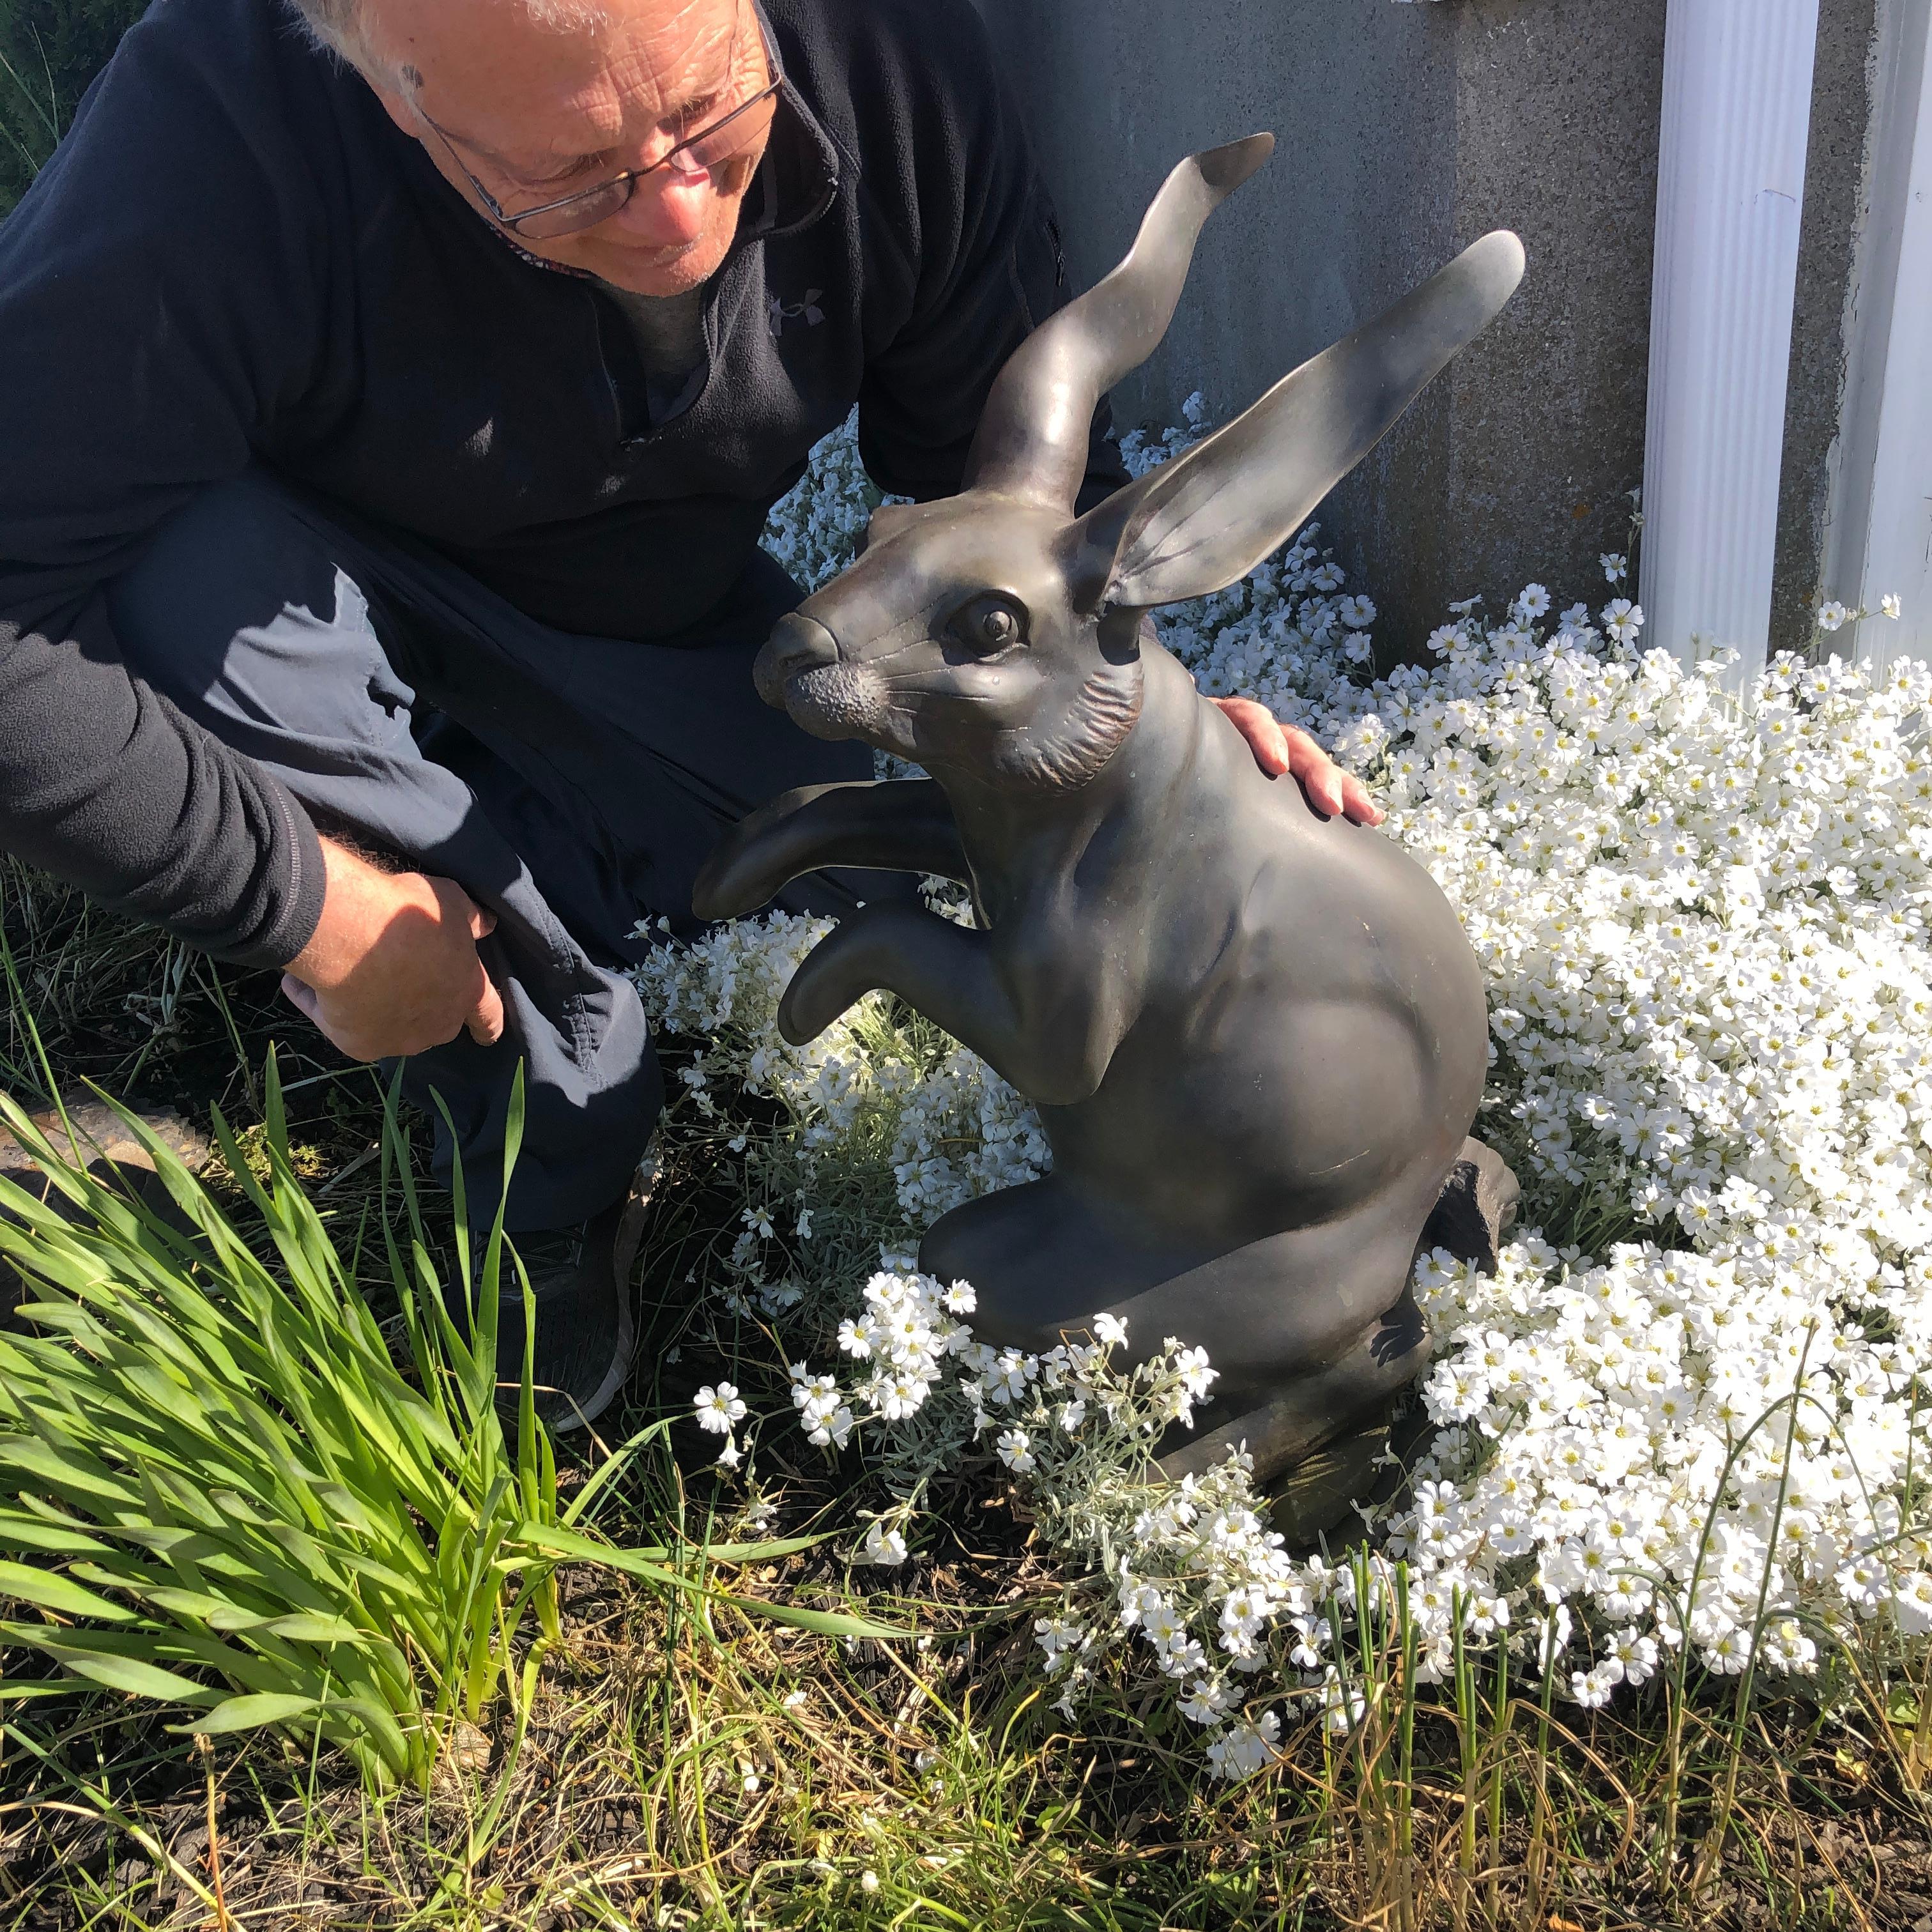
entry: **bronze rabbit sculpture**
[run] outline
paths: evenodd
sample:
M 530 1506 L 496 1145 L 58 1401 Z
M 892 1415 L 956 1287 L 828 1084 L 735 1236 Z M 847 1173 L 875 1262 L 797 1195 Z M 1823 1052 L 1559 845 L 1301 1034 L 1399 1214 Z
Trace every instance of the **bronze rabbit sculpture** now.
M 1245 1442 L 1264 1479 L 1284 1470 L 1399 1390 L 1427 1360 L 1426 1330 L 1408 1290 L 1413 1252 L 1454 1168 L 1495 1208 L 1501 1163 L 1472 1175 L 1464 1151 L 1484 1081 L 1488 1025 L 1478 966 L 1454 912 L 1424 869 L 1371 830 L 1318 815 L 1294 783 L 1264 777 L 1244 740 L 1142 624 L 1144 613 L 1233 583 L 1290 535 L 1514 290 L 1524 260 L 1515 236 L 1492 233 L 1385 314 L 1291 374 L 1232 423 L 1076 519 L 1092 412 L 1105 390 L 1149 354 L 1166 330 L 1205 217 L 1268 157 L 1265 134 L 1188 158 L 1166 180 L 1123 263 L 1028 337 L 991 393 L 957 498 L 877 512 L 862 556 L 778 625 L 755 667 L 760 694 L 816 735 L 857 737 L 919 764 L 930 778 L 809 788 L 778 799 L 727 834 L 699 880 L 694 909 L 709 919 L 749 910 L 797 874 L 828 865 L 932 873 L 970 883 L 982 929 L 965 929 L 913 903 L 873 902 L 845 920 L 802 962 L 782 1003 L 781 1031 L 807 1041 L 869 990 L 889 988 L 941 1025 L 1036 1102 L 1055 1162 L 1050 1177 L 970 1201 L 926 1234 L 921 1268 L 975 1286 L 980 1340 L 1042 1351 L 1107 1310 L 1124 1318 L 1137 1358 L 1170 1338 L 1205 1347 L 1219 1372 L 1215 1429 L 1164 1459 L 1173 1474 Z

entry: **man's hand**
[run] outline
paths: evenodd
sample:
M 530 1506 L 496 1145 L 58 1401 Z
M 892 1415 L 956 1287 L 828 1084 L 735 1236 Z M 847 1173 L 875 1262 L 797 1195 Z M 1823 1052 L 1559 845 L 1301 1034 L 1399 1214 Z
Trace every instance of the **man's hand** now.
M 454 881 L 414 872 L 388 874 L 325 838 L 326 896 L 321 920 L 310 943 L 286 970 L 282 991 L 344 1053 L 361 1061 L 410 1054 L 446 1043 L 465 1030 L 481 1044 L 494 1043 L 504 1031 L 502 1002 L 478 956 L 476 941 L 494 930 L 495 916 L 477 907 Z
M 1264 705 L 1250 698 L 1232 698 L 1213 700 L 1248 742 L 1261 769 L 1271 778 L 1290 774 L 1300 782 L 1311 805 L 1329 817 L 1342 814 L 1355 822 L 1372 826 L 1380 824 L 1384 816 L 1359 778 L 1337 766 L 1312 736 L 1296 728 L 1282 724 Z

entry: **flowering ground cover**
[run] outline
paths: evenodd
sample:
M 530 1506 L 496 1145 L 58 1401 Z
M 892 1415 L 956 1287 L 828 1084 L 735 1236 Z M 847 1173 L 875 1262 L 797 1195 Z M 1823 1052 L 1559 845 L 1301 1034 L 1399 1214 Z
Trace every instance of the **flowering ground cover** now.
M 660 953 L 639 978 L 660 1023 L 706 1042 L 685 1072 L 686 1122 L 740 1160 L 748 1206 L 712 1280 L 718 1346 L 742 1351 L 748 1326 L 772 1331 L 790 1378 L 790 1403 L 754 1417 L 733 1384 L 697 1396 L 731 1466 L 776 1426 L 832 1452 L 856 1438 L 884 1472 L 887 1497 L 856 1553 L 873 1564 L 906 1558 L 922 1484 L 976 1448 L 1015 1476 L 1068 1570 L 1065 1604 L 1037 1625 L 1042 1666 L 1070 1720 L 1104 1658 L 1164 1678 L 1219 1775 L 1241 1776 L 1265 1762 L 1286 1715 L 1310 1702 L 1345 1730 L 1360 1694 L 1337 1646 L 1361 1588 L 1382 1590 L 1401 1558 L 1422 1682 L 1448 1678 L 1460 1648 L 1502 1648 L 1585 1706 L 1666 1670 L 1815 1674 L 1823 1648 L 1873 1659 L 1932 1630 L 1919 1377 L 1932 1336 L 1932 988 L 1926 948 L 1932 818 L 1926 668 L 1783 659 L 1734 694 L 1726 658 L 1689 669 L 1642 643 L 1642 612 L 1623 596 L 1558 612 L 1538 584 L 1486 616 L 1476 599 L 1431 638 L 1432 663 L 1370 675 L 1372 602 L 1344 587 L 1312 529 L 1240 586 L 1170 615 L 1162 634 L 1210 694 L 1248 692 L 1329 742 L 1388 802 L 1388 832 L 1429 866 L 1460 911 L 1490 980 L 1493 1066 L 1479 1130 L 1508 1154 L 1526 1186 L 1522 1232 L 1492 1279 L 1433 1254 L 1418 1270 L 1438 1352 L 1419 1399 L 1435 1425 L 1407 1489 L 1377 1517 L 1382 1555 L 1363 1570 L 1286 1551 L 1238 1462 L 1170 1492 L 1152 1480 L 1147 1451 L 1156 1431 L 1212 1397 L 1213 1364 L 1178 1346 L 1131 1376 L 1113 1369 L 1116 1323 L 1036 1359 L 974 1342 L 971 1288 L 911 1272 L 920 1231 L 962 1198 L 1040 1172 L 1048 1155 L 1028 1108 L 988 1068 L 880 996 L 803 1050 L 778 1040 L 776 998 L 822 924 L 782 916 L 728 926 L 691 951 Z M 833 440 L 777 520 L 777 554 L 808 582 L 838 568 L 872 500 L 849 439 Z M 740 1092 L 779 1102 L 754 1126 L 732 1103 Z

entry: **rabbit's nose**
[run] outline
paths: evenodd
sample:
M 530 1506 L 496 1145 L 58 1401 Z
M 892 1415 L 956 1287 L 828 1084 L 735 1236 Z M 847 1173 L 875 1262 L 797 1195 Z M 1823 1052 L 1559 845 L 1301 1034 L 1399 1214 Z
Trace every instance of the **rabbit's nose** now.
M 794 612 L 780 618 L 754 664 L 754 680 L 760 697 L 768 704 L 782 709 L 788 679 L 812 669 L 832 666 L 839 660 L 837 640 L 825 627 L 814 620 Z

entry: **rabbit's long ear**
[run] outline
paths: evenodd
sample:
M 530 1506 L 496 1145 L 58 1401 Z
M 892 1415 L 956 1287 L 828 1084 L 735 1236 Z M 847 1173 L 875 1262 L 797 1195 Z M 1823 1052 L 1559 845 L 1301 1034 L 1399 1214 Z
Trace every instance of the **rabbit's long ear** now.
M 1369 453 L 1425 386 L 1504 307 L 1523 274 L 1525 254 L 1515 235 L 1501 230 L 1486 236 L 1387 312 L 1287 376 L 1246 411 L 1190 451 L 1128 485 L 1072 526 L 1071 572 L 1083 606 L 1146 609 L 1211 592 L 1239 579 L 1300 526 L 1334 485 Z
M 1150 206 L 1127 256 L 1100 282 L 1041 322 L 1008 359 L 989 394 L 965 466 L 966 488 L 1018 497 L 1071 512 L 1086 472 L 1091 422 L 1100 399 L 1120 377 L 1150 356 L 1165 333 L 1179 298 L 1200 229 L 1216 206 L 1263 164 L 1273 150 L 1274 136 L 1264 132 L 1189 157 L 1173 169 Z

